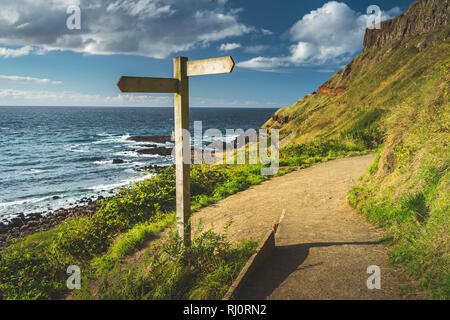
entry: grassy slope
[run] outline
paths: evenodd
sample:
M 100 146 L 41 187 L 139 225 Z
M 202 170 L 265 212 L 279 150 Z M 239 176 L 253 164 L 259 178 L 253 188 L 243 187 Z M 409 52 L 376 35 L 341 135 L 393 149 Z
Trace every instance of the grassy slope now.
M 268 128 L 280 128 L 281 137 L 295 132 L 292 144 L 281 153 L 289 154 L 288 158 L 299 157 L 305 145 L 340 145 L 342 149 L 359 150 L 379 148 L 379 155 L 371 168 L 349 195 L 350 201 L 372 221 L 390 230 L 391 250 L 391 262 L 400 264 L 404 271 L 412 277 L 420 279 L 433 298 L 450 298 L 449 243 L 449 204 L 448 193 L 450 181 L 448 169 L 450 160 L 449 136 L 450 113 L 448 100 L 450 65 L 449 61 L 450 44 L 448 37 L 450 30 L 448 26 L 432 33 L 412 37 L 399 44 L 364 51 L 350 65 L 351 71 L 344 76 L 344 71 L 339 72 L 326 83 L 333 88 L 343 86 L 347 90 L 338 97 L 321 94 L 304 97 L 292 106 L 280 109 L 277 114 L 290 119 L 287 123 L 281 124 L 271 119 L 264 126 Z M 425 40 L 431 45 L 421 51 L 415 46 Z M 291 153 L 296 149 L 300 150 L 297 155 Z

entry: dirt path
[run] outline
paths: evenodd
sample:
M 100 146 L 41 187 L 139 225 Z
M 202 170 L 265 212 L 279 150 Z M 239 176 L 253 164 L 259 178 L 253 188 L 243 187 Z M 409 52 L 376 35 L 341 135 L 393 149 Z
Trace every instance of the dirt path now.
M 201 220 L 205 228 L 212 227 L 220 233 L 231 218 L 233 222 L 228 233 L 230 240 L 261 239 L 264 235 L 279 218 L 282 210 L 286 208 L 286 213 L 277 233 L 276 242 L 277 247 L 273 256 L 251 279 L 238 299 L 384 299 L 423 298 L 420 294 L 410 293 L 407 297 L 399 295 L 401 282 L 391 269 L 386 266 L 386 247 L 379 243 L 381 232 L 372 227 L 362 216 L 346 204 L 345 198 L 347 193 L 374 160 L 374 155 L 370 155 L 332 161 L 276 178 L 229 197 L 212 206 L 203 209 L 193 215 L 193 231 Z M 373 265 L 381 267 L 381 289 L 368 290 L 366 283 L 370 274 L 366 273 L 367 267 Z

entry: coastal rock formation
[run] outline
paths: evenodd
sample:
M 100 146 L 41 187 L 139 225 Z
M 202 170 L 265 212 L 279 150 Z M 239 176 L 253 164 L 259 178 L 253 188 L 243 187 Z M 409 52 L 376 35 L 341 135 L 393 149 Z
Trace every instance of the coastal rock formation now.
M 410 5 L 408 11 L 393 19 L 381 23 L 381 29 L 366 29 L 364 41 L 364 50 L 343 68 L 311 94 L 304 97 L 291 106 L 280 109 L 264 124 L 263 128 L 279 129 L 286 134 L 296 132 L 297 141 L 309 140 L 319 134 L 332 135 L 349 126 L 348 118 L 356 121 L 354 110 L 360 106 L 368 104 L 374 106 L 380 103 L 384 108 L 387 101 L 396 101 L 400 98 L 401 94 L 410 95 L 406 88 L 416 85 L 416 80 L 426 72 L 432 73 L 436 66 L 431 67 L 439 55 L 432 52 L 435 47 L 442 47 L 443 56 L 449 50 L 442 44 L 449 40 L 450 29 L 448 25 L 450 18 L 449 0 L 420 0 Z M 327 119 L 327 109 L 332 113 L 339 109 L 340 118 L 335 119 Z M 388 91 L 388 82 L 395 86 L 395 91 Z M 421 68 L 413 61 L 420 56 Z M 328 96 L 340 96 L 335 99 L 322 99 Z M 414 73 L 414 81 L 406 78 Z M 404 69 L 399 68 L 399 63 L 403 63 Z M 425 69 L 428 64 L 431 69 Z M 370 100 L 364 99 L 370 95 Z M 347 117 L 342 116 L 348 113 Z
M 133 136 L 126 139 L 127 141 L 144 142 L 161 143 L 172 142 L 172 137 L 170 136 Z
M 228 142 L 228 143 L 221 140 L 217 140 L 207 145 L 207 148 L 213 149 L 217 149 L 221 147 L 222 147 L 222 150 L 226 151 L 228 146 L 233 149 L 237 149 L 242 147 L 246 145 L 250 142 L 250 136 L 243 134 L 239 136 Z M 259 133 L 255 132 L 256 136 L 256 141 L 258 141 L 258 134 Z M 243 145 L 241 141 L 243 137 L 244 138 L 243 143 L 244 143 Z
M 160 172 L 167 170 L 165 169 L 169 168 L 173 171 L 175 171 L 175 166 L 173 165 L 167 166 L 149 165 L 147 166 L 138 166 L 134 168 L 135 171 L 140 172 L 149 172 L 157 174 L 162 173 Z
M 97 201 L 102 199 L 104 197 L 100 196 L 97 199 L 85 197 L 79 201 L 79 205 L 70 209 L 59 209 L 50 214 L 44 216 L 42 213 L 33 213 L 25 216 L 23 213 L 19 213 L 18 217 L 14 218 L 7 224 L 0 222 L 0 248 L 7 246 L 11 243 L 13 239 L 22 238 L 37 232 L 42 232 L 50 229 L 69 219 L 77 218 L 94 214 L 99 208 Z
M 344 92 L 345 90 L 345 88 L 341 87 L 335 88 L 331 88 L 324 84 L 315 92 L 314 91 L 312 95 L 317 94 L 327 94 L 333 96 L 338 96 Z
M 443 40 L 442 37 L 448 37 L 448 34 L 442 34 L 438 37 L 431 34 L 434 30 L 439 30 L 443 25 L 448 25 L 450 18 L 449 0 L 424 0 L 413 3 L 409 6 L 409 10 L 395 18 L 381 22 L 381 29 L 366 29 L 364 40 L 364 52 L 366 53 L 372 49 L 377 48 L 387 47 L 392 49 L 400 45 L 408 46 L 408 42 L 412 36 L 426 34 L 430 34 L 415 45 L 418 50 L 422 51 L 429 46 Z M 310 95 L 325 94 L 333 96 L 338 96 L 344 92 L 347 85 L 348 76 L 351 74 L 353 65 L 356 62 L 353 60 L 341 71 L 336 74 L 336 76 L 326 82 L 316 91 Z M 368 70 L 383 58 L 383 55 L 373 59 L 370 53 L 368 53 L 363 64 L 360 60 L 359 65 Z M 277 121 L 278 123 L 283 124 L 283 122 Z M 387 54 L 391 51 L 387 50 Z
M 280 124 L 285 124 L 289 122 L 289 116 L 286 116 L 275 114 L 273 115 L 272 116 L 272 120 L 279 123 Z
M 145 155 L 156 155 L 167 156 L 171 155 L 172 151 L 173 148 L 157 147 L 153 148 L 151 148 L 138 150 L 136 151 L 138 154 Z
M 401 42 L 405 38 L 430 32 L 444 25 L 448 25 L 450 18 L 449 0 L 427 0 L 416 2 L 410 5 L 408 11 L 393 19 L 381 22 L 381 29 L 367 29 L 365 34 L 364 43 L 364 50 L 368 50 L 372 48 L 380 48 L 390 44 Z

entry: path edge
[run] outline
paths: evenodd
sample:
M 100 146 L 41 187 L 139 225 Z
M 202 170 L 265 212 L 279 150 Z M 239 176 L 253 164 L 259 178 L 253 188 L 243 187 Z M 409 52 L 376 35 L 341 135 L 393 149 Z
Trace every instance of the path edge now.
M 264 237 L 262 243 L 258 247 L 253 255 L 249 259 L 241 271 L 238 276 L 234 281 L 225 295 L 222 300 L 231 300 L 237 296 L 238 296 L 239 292 L 243 287 L 250 276 L 267 258 L 271 256 L 275 248 L 275 235 L 279 225 L 277 222 L 268 233 Z

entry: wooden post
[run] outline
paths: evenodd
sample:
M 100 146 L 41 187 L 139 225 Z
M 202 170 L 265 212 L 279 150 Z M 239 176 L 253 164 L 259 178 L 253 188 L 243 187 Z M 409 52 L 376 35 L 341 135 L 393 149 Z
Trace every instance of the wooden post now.
M 184 136 L 183 132 L 189 132 L 189 82 L 187 74 L 187 63 L 188 59 L 185 57 L 177 57 L 173 59 L 174 74 L 174 78 L 179 80 L 178 91 L 174 93 L 174 119 L 175 125 L 176 177 L 176 210 L 178 222 L 178 232 L 185 246 L 190 246 L 191 242 L 190 209 L 190 145 L 189 136 Z
M 190 209 L 190 169 L 191 153 L 189 129 L 189 76 L 195 76 L 211 74 L 228 73 L 232 72 L 235 64 L 233 60 L 230 56 L 223 57 L 190 61 L 185 57 L 177 57 L 173 59 L 174 73 L 174 78 L 161 78 L 139 77 L 122 76 L 119 80 L 117 84 L 121 92 L 147 92 L 174 93 L 175 147 L 176 155 L 175 159 L 176 165 L 176 202 L 179 234 L 182 239 L 185 246 L 190 246 L 191 242 Z

